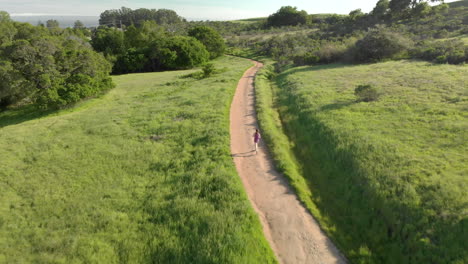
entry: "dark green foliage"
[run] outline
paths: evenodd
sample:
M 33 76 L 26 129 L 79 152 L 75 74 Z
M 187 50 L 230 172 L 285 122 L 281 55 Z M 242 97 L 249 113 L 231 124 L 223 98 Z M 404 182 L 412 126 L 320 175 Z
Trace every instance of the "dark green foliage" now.
M 426 2 L 419 2 L 412 10 L 412 15 L 415 17 L 425 17 L 431 14 L 432 10 L 431 6 Z
M 73 28 L 77 29 L 81 29 L 85 28 L 84 24 L 79 20 L 76 20 L 74 24 Z
M 203 74 L 203 75 L 205 78 L 211 76 L 215 71 L 215 67 L 213 63 L 208 63 L 204 64 L 202 68 Z
M 6 45 L 8 45 L 13 39 L 17 32 L 17 30 L 10 18 L 9 14 L 7 12 L 1 11 L 0 12 L 0 47 Z
M 371 85 L 367 84 L 368 85 L 358 85 L 355 89 L 355 94 L 359 101 L 369 102 L 378 100 L 379 94 L 376 88 Z
M 47 20 L 46 22 L 46 26 L 48 29 L 59 28 L 59 22 L 56 20 Z
M 220 34 L 213 29 L 209 27 L 203 26 L 198 26 L 193 28 L 188 31 L 188 35 L 195 38 L 201 42 L 205 46 L 207 50 L 210 54 L 210 59 L 213 59 L 223 55 L 226 47 L 223 39 Z
M 154 21 L 145 21 L 138 27 L 131 25 L 125 31 L 115 28 L 103 27 L 99 27 L 94 34 L 91 42 L 96 50 L 103 52 L 108 59 L 114 62 L 113 73 L 117 74 L 139 72 L 145 72 L 158 71 L 170 69 L 184 69 L 198 66 L 206 62 L 210 56 L 205 46 L 199 41 L 192 37 L 174 35 L 170 33 L 163 27 L 159 25 Z M 210 45 L 215 55 L 225 47 L 215 41 L 223 40 L 210 29 L 210 34 L 199 34 L 199 37 L 204 39 Z M 210 39 L 206 36 L 213 37 Z
M 96 51 L 102 52 L 106 55 L 115 55 L 123 53 L 125 49 L 124 42 L 124 33 L 118 29 L 104 26 L 105 27 L 99 27 L 94 33 L 92 37 L 91 44 Z
M 176 12 L 172 10 L 166 9 L 158 9 L 160 10 L 142 8 L 135 10 L 129 8 L 123 7 L 120 9 L 106 10 L 100 14 L 99 24 L 104 26 L 117 27 L 121 28 L 126 27 L 133 25 L 140 26 L 146 21 L 154 21 L 160 25 L 169 25 L 182 23 L 186 20 L 179 16 L 178 16 Z
M 0 105 L 4 107 L 18 103 L 27 103 L 36 102 L 40 107 L 47 108 L 63 107 L 87 97 L 93 96 L 112 87 L 112 83 L 109 76 L 110 64 L 100 55 L 94 51 L 81 37 L 73 35 L 71 30 L 61 31 L 60 35 L 56 35 L 59 31 L 48 30 L 42 27 L 37 27 L 24 23 L 13 23 L 6 18 L 0 22 L 0 28 L 15 29 L 6 31 L 12 33 L 3 37 L 3 43 L 0 47 Z
M 413 57 L 435 62 L 440 63 L 460 64 L 468 62 L 468 46 L 462 40 L 452 39 L 454 40 L 438 41 L 424 42 L 419 45 L 411 51 Z
M 391 59 L 395 58 L 403 53 L 407 51 L 411 44 L 411 40 L 400 34 L 383 27 L 377 27 L 369 30 L 363 38 L 356 42 L 354 53 L 354 57 L 356 61 L 366 62 L 373 61 L 378 61 L 386 59 Z
M 269 16 L 267 20 L 267 26 L 270 27 L 293 26 L 307 23 L 307 16 L 308 18 L 307 12 L 303 10 L 299 11 L 296 7 L 288 6 L 283 6 L 275 13 Z
M 175 57 L 166 61 L 166 66 L 171 69 L 176 69 L 191 68 L 202 64 L 208 61 L 209 57 L 209 54 L 204 45 L 196 39 L 191 37 L 176 36 L 168 39 L 166 42 L 164 47 L 171 51 L 175 53 Z
M 389 0 L 379 0 L 374 8 L 371 12 L 370 14 L 376 21 L 376 23 L 379 23 L 384 21 L 388 18 L 389 8 Z

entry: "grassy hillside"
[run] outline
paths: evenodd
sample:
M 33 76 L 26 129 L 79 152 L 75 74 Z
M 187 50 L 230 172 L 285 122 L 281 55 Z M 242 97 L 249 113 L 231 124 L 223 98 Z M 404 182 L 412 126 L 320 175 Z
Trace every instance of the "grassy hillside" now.
M 102 98 L 89 101 L 77 108 L 56 113 L 47 113 L 41 118 L 27 110 L 0 112 L 0 263 L 275 263 L 274 257 L 263 235 L 260 224 L 247 199 L 230 157 L 229 140 L 229 107 L 236 85 L 244 70 L 252 65 L 247 60 L 227 57 L 215 61 L 216 67 L 226 71 L 202 80 L 180 77 L 194 71 L 182 71 L 115 76 L 117 87 Z
M 302 200 L 320 220 L 321 224 L 354 263 L 468 263 L 468 198 L 466 194 L 468 183 L 466 176 L 468 172 L 466 131 L 468 131 L 468 66 L 435 65 L 423 62 L 400 61 L 354 66 L 335 64 L 323 66 L 292 68 L 277 77 L 279 88 L 275 90 L 277 107 L 290 143 L 274 135 L 272 148 L 277 157 L 283 155 L 281 168 L 292 180 Z M 381 94 L 380 100 L 373 102 L 357 102 L 354 92 L 355 87 L 361 84 L 373 84 Z M 263 89 L 257 89 L 260 103 L 264 103 L 262 97 L 272 97 Z M 280 130 L 281 126 L 270 120 L 267 126 L 268 130 Z M 299 161 L 288 157 L 289 147 Z M 297 178 L 301 173 L 306 181 Z

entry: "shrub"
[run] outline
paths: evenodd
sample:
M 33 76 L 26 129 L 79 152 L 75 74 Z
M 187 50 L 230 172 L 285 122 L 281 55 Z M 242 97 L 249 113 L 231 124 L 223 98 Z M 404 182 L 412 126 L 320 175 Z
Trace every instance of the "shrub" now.
M 411 40 L 404 36 L 399 33 L 391 31 L 384 27 L 379 26 L 369 30 L 367 34 L 361 39 L 357 41 L 355 46 L 354 53 L 354 59 L 357 61 L 367 62 L 378 61 L 386 59 L 393 59 L 407 51 L 411 44 Z
M 205 77 L 208 77 L 212 75 L 214 73 L 215 69 L 214 64 L 212 63 L 208 63 L 204 64 L 204 65 L 202 69 L 203 73 L 204 78 Z
M 191 68 L 202 64 L 208 61 L 209 57 L 209 54 L 204 45 L 199 41 L 192 37 L 176 36 L 168 39 L 164 47 L 173 52 L 175 55 L 171 61 L 167 61 L 166 67 L 170 69 L 182 69 Z
M 315 55 L 320 59 L 318 60 L 322 63 L 330 63 L 339 61 L 343 58 L 346 51 L 346 47 L 344 44 L 336 42 L 327 42 L 323 44 L 322 44 L 318 51 L 315 52 Z
M 307 24 L 307 12 L 303 10 L 299 11 L 296 7 L 288 6 L 283 6 L 275 13 L 271 15 L 267 18 L 267 26 L 271 27 L 292 26 L 303 24 Z
M 362 101 L 367 102 L 374 101 L 378 100 L 379 96 L 379 94 L 376 88 L 369 84 L 365 85 L 358 85 L 355 89 L 355 95 L 357 96 L 358 100 L 358 101 Z
M 210 54 L 211 59 L 218 57 L 224 54 L 226 47 L 224 40 L 220 34 L 212 28 L 204 26 L 199 26 L 189 30 L 188 35 L 195 38 L 202 43 Z
M 412 57 L 425 60 L 432 61 L 438 63 L 460 64 L 468 61 L 468 48 L 462 40 L 453 40 L 441 41 L 425 42 L 421 43 L 418 47 L 412 50 L 411 53 Z

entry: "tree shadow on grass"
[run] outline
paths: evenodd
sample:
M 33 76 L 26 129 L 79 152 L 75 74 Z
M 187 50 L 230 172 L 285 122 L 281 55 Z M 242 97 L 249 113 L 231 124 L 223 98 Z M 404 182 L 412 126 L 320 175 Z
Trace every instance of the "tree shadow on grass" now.
M 321 106 L 320 109 L 320 111 L 325 111 L 338 110 L 354 104 L 357 102 L 353 100 L 349 100 L 347 101 L 337 101 L 333 103 Z
M 57 110 L 42 110 L 33 105 L 28 105 L 8 110 L 0 111 L 0 129 L 7 126 L 19 124 L 27 121 L 39 118 L 44 117 L 53 113 Z

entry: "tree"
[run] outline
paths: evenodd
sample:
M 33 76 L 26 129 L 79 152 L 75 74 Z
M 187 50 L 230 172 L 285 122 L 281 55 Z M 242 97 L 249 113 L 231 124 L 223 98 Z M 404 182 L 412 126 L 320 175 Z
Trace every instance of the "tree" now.
M 8 31 L 4 30 L 0 31 L 2 41 L 0 48 L 0 107 L 4 108 L 15 103 L 35 102 L 43 108 L 52 107 L 61 107 L 78 101 L 83 98 L 95 95 L 102 91 L 112 87 L 112 82 L 109 76 L 111 65 L 99 54 L 92 50 L 87 42 L 71 34 L 71 29 L 67 31 L 54 31 L 38 26 L 34 27 L 30 24 L 16 22 L 12 24 L 15 34 L 8 37 Z M 9 23 L 5 14 L 0 13 L 0 29 Z M 53 20 L 49 25 L 54 24 Z
M 423 3 L 424 2 L 443 2 L 443 0 L 390 0 L 389 4 L 389 8 L 393 17 L 404 17 L 409 15 L 410 10 L 414 8 L 419 4 Z
M 84 24 L 79 20 L 76 20 L 74 23 L 74 27 L 72 28 L 77 29 L 81 29 L 85 28 Z
M 184 21 L 175 11 L 167 9 L 160 9 L 156 11 L 155 12 L 155 20 L 158 24 L 162 25 L 169 24 L 175 24 L 180 23 Z
M 99 52 L 102 52 L 106 55 L 114 55 L 123 54 L 125 50 L 124 39 L 124 34 L 122 31 L 115 28 L 110 28 L 106 26 L 103 26 L 98 28 L 92 37 L 91 44 L 94 49 Z
M 201 42 L 206 48 L 210 54 L 211 59 L 221 56 L 224 52 L 226 47 L 224 40 L 218 32 L 213 29 L 209 27 L 203 26 L 199 26 L 193 28 L 189 30 L 188 35 L 195 38 Z
M 117 27 L 121 28 L 124 26 L 129 26 L 134 25 L 138 27 L 142 25 L 146 21 L 154 21 L 160 25 L 168 25 L 177 24 L 186 21 L 178 15 L 175 11 L 167 9 L 158 9 L 160 10 L 142 8 L 134 10 L 123 6 L 120 10 L 106 10 L 100 14 L 99 25 L 105 25 L 111 27 Z
M 371 12 L 370 15 L 375 19 L 377 23 L 386 20 L 389 10 L 389 0 L 379 0 L 374 8 Z
M 369 30 L 363 38 L 356 42 L 354 56 L 357 61 L 379 61 L 385 59 L 390 59 L 408 50 L 411 44 L 411 40 L 400 34 L 392 31 L 382 26 L 380 26 Z
M 307 22 L 307 18 L 308 16 L 306 11 L 303 10 L 298 12 L 297 7 L 287 6 L 283 6 L 275 13 L 271 15 L 267 18 L 267 25 L 271 27 L 289 26 L 293 26 L 301 24 L 306 24 Z
M 422 3 L 418 3 L 412 10 L 412 15 L 416 17 L 425 17 L 429 15 L 432 11 L 432 9 L 430 5 L 426 2 L 420 2 Z
M 119 25 L 119 23 L 121 19 L 118 10 L 105 10 L 104 12 L 100 14 L 99 25 L 103 26 L 114 27 L 121 26 L 121 22 Z
M 54 20 L 50 19 L 52 20 L 47 20 L 46 22 L 46 26 L 48 29 L 59 28 L 59 22 L 56 20 Z
M 8 13 L 3 11 L 0 11 L 0 46 L 5 45 L 11 42 L 17 31 L 12 22 Z
M 191 37 L 176 36 L 168 39 L 164 46 L 166 48 L 171 51 L 175 53 L 175 58 L 171 53 L 172 60 L 167 60 L 165 66 L 170 69 L 178 69 L 191 68 L 195 66 L 198 66 L 208 61 L 209 57 L 209 54 L 204 45 L 196 39 Z

